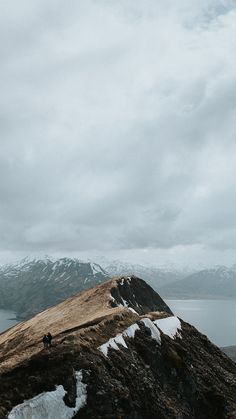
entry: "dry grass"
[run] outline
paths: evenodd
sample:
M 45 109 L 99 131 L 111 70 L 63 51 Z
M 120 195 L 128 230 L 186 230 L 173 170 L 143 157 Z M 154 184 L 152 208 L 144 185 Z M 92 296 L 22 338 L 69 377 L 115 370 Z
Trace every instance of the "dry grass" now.
M 61 350 L 61 345 L 68 347 L 69 349 L 78 351 L 81 346 L 88 346 L 96 348 L 112 337 L 119 333 L 142 317 L 123 306 L 112 307 L 111 302 L 114 306 L 114 299 L 111 295 L 111 290 L 116 287 L 122 277 L 115 277 L 115 278 L 95 287 L 80 293 L 55 306 L 44 311 L 28 321 L 22 322 L 0 335 L 0 372 L 5 372 L 28 360 L 32 357 L 43 351 L 42 337 L 49 332 L 53 335 L 53 344 L 52 351 Z M 169 316 L 165 313 L 157 312 L 153 312 L 144 316 L 149 317 L 153 320 Z M 127 277 L 122 280 L 129 280 Z
M 53 336 L 53 343 L 56 347 L 59 343 L 79 345 L 87 343 L 91 345 L 98 345 L 104 342 L 109 335 L 114 335 L 114 318 L 120 322 L 120 330 L 135 320 L 138 316 L 132 313 L 127 309 L 123 307 L 118 307 L 112 308 L 110 304 L 111 300 L 110 290 L 116 285 L 116 278 L 90 289 L 85 291 L 70 298 L 54 307 L 48 309 L 29 320 L 18 324 L 4 333 L 0 335 L 0 372 L 5 371 L 28 359 L 42 350 L 42 339 L 43 335 L 50 331 Z

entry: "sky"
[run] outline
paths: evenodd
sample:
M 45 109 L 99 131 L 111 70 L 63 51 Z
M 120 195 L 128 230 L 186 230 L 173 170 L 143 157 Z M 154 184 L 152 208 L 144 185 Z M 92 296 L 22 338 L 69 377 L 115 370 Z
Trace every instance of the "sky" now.
M 0 0 L 0 7 L 0 180 L 0 262 L 35 254 L 81 257 L 98 255 L 135 262 L 159 265 L 172 264 L 180 266 L 236 263 L 236 0 L 85 0 Z

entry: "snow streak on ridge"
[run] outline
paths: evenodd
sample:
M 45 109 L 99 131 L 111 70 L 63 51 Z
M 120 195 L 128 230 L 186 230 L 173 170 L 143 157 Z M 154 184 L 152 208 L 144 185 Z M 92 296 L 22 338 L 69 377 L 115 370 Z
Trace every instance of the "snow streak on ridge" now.
M 181 323 L 179 319 L 175 316 L 171 316 L 169 317 L 153 321 L 148 318 L 144 318 L 140 320 L 146 327 L 150 329 L 152 338 L 156 340 L 158 344 L 161 344 L 161 336 L 160 331 L 169 336 L 172 340 L 176 337 L 181 337 L 180 331 L 181 329 Z M 107 357 L 109 348 L 112 348 L 119 351 L 119 345 L 120 345 L 128 349 L 127 345 L 124 338 L 127 337 L 134 338 L 136 331 L 140 329 L 139 325 L 135 322 L 121 333 L 112 338 L 110 338 L 107 342 L 97 348 Z

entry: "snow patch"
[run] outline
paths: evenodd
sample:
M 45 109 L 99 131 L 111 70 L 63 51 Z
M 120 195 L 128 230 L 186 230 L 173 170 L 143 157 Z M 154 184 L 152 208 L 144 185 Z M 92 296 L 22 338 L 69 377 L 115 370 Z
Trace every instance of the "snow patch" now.
M 109 347 L 110 348 L 112 348 L 116 350 L 119 350 L 119 348 L 117 344 L 119 344 L 126 348 L 128 348 L 126 343 L 124 339 L 124 337 L 134 338 L 136 330 L 140 329 L 137 323 L 135 323 L 130 326 L 121 333 L 117 335 L 113 338 L 111 338 L 105 343 L 99 347 L 97 348 L 107 357 Z
M 132 312 L 136 314 L 138 314 L 133 308 L 129 306 L 129 303 L 120 296 L 121 299 L 123 304 L 119 304 L 119 306 L 122 306 L 126 307 Z M 137 306 L 139 305 L 135 302 Z
M 57 264 L 55 262 L 52 267 L 52 271 L 55 271 L 57 267 Z
M 98 264 L 92 263 L 90 263 L 91 268 L 94 276 L 95 275 L 98 273 L 102 273 L 102 269 L 101 268 Z
M 166 318 L 162 319 L 153 321 L 149 318 L 144 318 L 140 320 L 151 332 L 151 337 L 159 344 L 161 344 L 161 337 L 160 330 L 167 335 L 173 339 L 177 336 L 181 336 L 178 331 L 181 330 L 181 325 L 180 321 L 177 317 L 173 316 Z M 136 322 L 122 332 L 117 335 L 113 338 L 110 338 L 107 342 L 97 348 L 107 357 L 108 355 L 108 349 L 111 348 L 118 350 L 120 349 L 118 345 L 128 348 L 126 343 L 124 339 L 125 337 L 134 338 L 136 331 L 140 329 L 139 325 Z
M 51 419 L 55 419 L 55 414 L 58 419 L 69 419 L 73 418 L 76 413 L 86 404 L 87 396 L 86 387 L 88 386 L 82 382 L 82 371 L 75 372 L 77 383 L 77 391 L 76 404 L 74 408 L 69 407 L 64 403 L 63 398 L 65 396 L 66 392 L 62 385 L 57 386 L 55 391 L 47 392 L 42 393 L 35 397 L 13 408 L 9 414 L 7 419 Z
M 114 297 L 110 294 L 110 298 L 113 302 L 116 301 Z
M 161 341 L 160 332 L 152 321 L 148 318 L 144 318 L 140 321 L 142 321 L 146 327 L 150 329 L 152 338 L 155 339 L 160 345 Z
M 120 297 L 122 301 L 123 305 L 123 306 L 128 307 L 128 304 L 126 300 L 125 300 L 121 297 Z
M 128 337 L 130 338 L 134 338 L 135 334 L 136 331 L 140 329 L 137 323 L 133 324 L 126 329 L 123 333 L 123 335 Z
M 115 350 L 119 350 L 119 347 L 116 345 L 119 344 L 127 348 L 127 346 L 123 338 L 122 334 L 119 334 L 115 336 L 117 337 L 111 338 L 104 344 L 102 345 L 98 348 L 106 357 L 108 352 L 109 347 L 115 349 Z
M 181 335 L 179 332 L 181 329 L 181 323 L 177 316 L 171 316 L 171 317 L 155 320 L 154 323 L 163 333 L 167 335 L 171 338 L 174 339 L 176 336 L 181 337 Z

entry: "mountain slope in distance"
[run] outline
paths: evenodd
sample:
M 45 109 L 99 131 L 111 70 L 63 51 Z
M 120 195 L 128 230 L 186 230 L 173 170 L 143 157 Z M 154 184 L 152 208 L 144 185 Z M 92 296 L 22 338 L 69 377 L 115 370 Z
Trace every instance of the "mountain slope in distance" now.
M 160 286 L 166 284 L 183 279 L 186 276 L 193 272 L 189 269 L 181 269 L 162 267 L 151 266 L 147 266 L 140 264 L 133 264 L 116 260 L 111 261 L 108 263 L 105 259 L 103 262 L 103 266 L 105 266 L 105 270 L 112 276 L 125 275 L 134 275 L 138 277 L 142 278 L 150 285 L 158 291 Z
M 214 268 L 206 269 L 200 271 L 192 274 L 181 280 L 165 285 L 159 287 L 159 291 L 164 297 L 173 298 L 197 298 L 201 299 L 208 298 L 236 298 L 236 270 L 235 265 L 230 268 L 223 266 L 219 266 Z
M 19 318 L 28 318 L 37 313 L 53 305 L 78 292 L 93 286 L 102 282 L 109 277 L 108 273 L 99 265 L 91 262 L 82 262 L 77 259 L 63 258 L 53 261 L 47 258 L 45 259 L 24 260 L 20 263 L 6 266 L 1 268 L 0 275 L 0 308 L 10 309 L 16 312 Z

